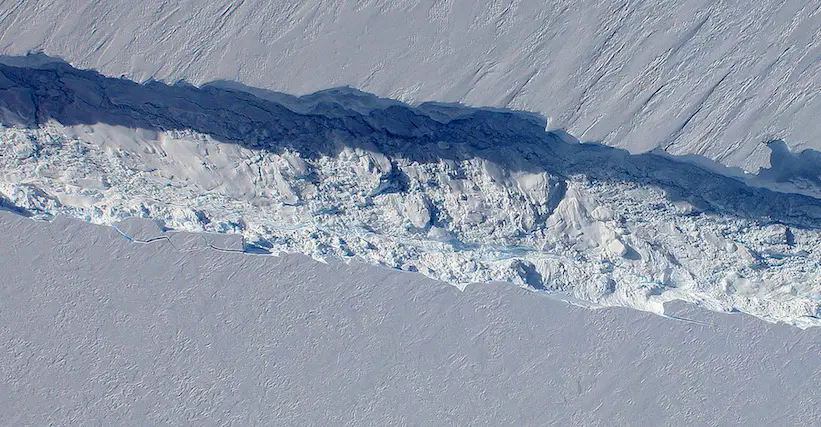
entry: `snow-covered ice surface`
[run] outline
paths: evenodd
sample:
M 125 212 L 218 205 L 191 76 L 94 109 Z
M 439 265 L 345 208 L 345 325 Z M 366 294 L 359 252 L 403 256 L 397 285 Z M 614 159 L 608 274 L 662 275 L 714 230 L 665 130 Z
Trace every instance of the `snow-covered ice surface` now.
M 24 1 L 0 1 L 0 53 L 21 55 L 35 50 L 63 58 L 78 67 L 96 69 L 109 76 L 125 75 L 139 81 L 154 78 L 172 82 L 182 79 L 197 84 L 224 79 L 298 95 L 346 85 L 385 97 L 416 103 L 424 101 L 459 101 L 470 105 L 506 107 L 538 112 L 550 118 L 550 127 L 565 129 L 582 141 L 597 141 L 641 152 L 660 147 L 675 155 L 697 154 L 754 172 L 766 164 L 770 153 L 761 143 L 781 138 L 794 151 L 821 147 L 821 4 L 816 0 L 693 0 L 640 2 L 597 0 L 534 1 L 530 0 L 376 0 L 362 1 L 322 0 L 288 1 L 184 0 L 106 1 L 72 0 Z
M 472 282 L 505 281 L 540 290 L 560 293 L 600 306 L 624 306 L 663 314 L 665 301 L 684 300 L 717 311 L 742 311 L 769 321 L 780 321 L 801 327 L 821 326 L 821 200 L 806 195 L 773 191 L 659 154 L 632 155 L 623 150 L 595 144 L 579 144 L 565 133 L 545 132 L 546 121 L 535 114 L 430 103 L 413 107 L 350 89 L 332 89 L 300 98 L 258 90 L 237 91 L 221 86 L 168 85 L 157 82 L 142 85 L 38 58 L 6 58 L 4 63 L 25 62 L 29 68 L 0 64 L 0 140 L 0 190 L 3 206 L 29 216 L 48 217 L 60 214 L 102 224 L 114 224 L 130 217 L 151 218 L 174 230 L 242 234 L 246 251 L 266 253 L 303 253 L 319 259 L 361 261 L 424 274 L 461 287 Z M 750 180 L 752 184 L 802 184 L 805 192 L 816 195 L 819 172 L 813 152 L 791 153 L 779 142 L 771 142 L 773 166 Z
M 195 244 L 185 248 L 182 233 L 172 233 L 176 248 L 163 239 L 146 246 L 129 243 L 113 229 L 60 218 L 46 224 L 0 212 L 0 424 L 7 425 L 230 425 L 818 425 L 821 420 L 821 328 L 805 330 L 763 322 L 749 316 L 716 314 L 679 305 L 673 308 L 680 317 L 701 319 L 705 324 L 680 322 L 626 309 L 584 310 L 503 284 L 469 285 L 464 292 L 421 276 L 358 264 L 322 264 L 298 255 L 272 257 L 220 253 Z M 127 231 L 158 236 L 162 233 L 132 226 Z

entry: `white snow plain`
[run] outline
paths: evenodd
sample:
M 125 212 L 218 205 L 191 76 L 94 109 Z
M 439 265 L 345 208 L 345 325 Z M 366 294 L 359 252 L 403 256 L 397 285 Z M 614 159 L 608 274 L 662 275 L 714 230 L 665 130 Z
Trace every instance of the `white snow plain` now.
M 624 306 L 664 314 L 664 303 L 679 299 L 719 311 L 742 311 L 761 318 L 804 327 L 821 325 L 821 230 L 821 199 L 761 188 L 656 154 L 632 155 L 619 149 L 567 141 L 567 136 L 545 131 L 545 121 L 526 113 L 427 103 L 416 108 L 349 89 L 330 90 L 302 98 L 262 92 L 267 99 L 223 88 L 154 83 L 143 85 L 76 69 L 57 61 L 31 68 L 0 66 L 0 101 L 4 125 L 0 130 L 0 190 L 8 206 L 33 216 L 65 215 L 109 225 L 130 217 L 154 218 L 170 229 L 242 234 L 247 250 L 275 253 L 302 253 L 321 259 L 357 260 L 423 274 L 461 287 L 471 282 L 506 281 L 539 290 L 559 292 L 599 306 Z
M 682 317 L 701 319 L 705 324 L 681 322 L 626 309 L 584 310 L 504 284 L 469 285 L 465 291 L 416 275 L 359 264 L 322 264 L 298 255 L 274 257 L 219 253 L 200 246 L 201 236 L 172 233 L 148 246 L 130 243 L 113 230 L 59 217 L 48 224 L 0 213 L 0 419 L 2 425 L 179 425 L 741 425 L 745 426 L 818 425 L 821 418 L 821 329 L 802 330 L 741 315 L 722 315 L 679 305 L 670 309 Z M 163 235 L 159 230 L 131 226 L 126 230 L 144 237 Z
M 172 82 L 182 79 L 197 84 L 223 79 L 298 95 L 344 85 L 414 104 L 425 101 L 458 101 L 469 105 L 506 107 L 538 112 L 549 118 L 550 127 L 567 131 L 582 141 L 593 141 L 641 152 L 661 148 L 675 155 L 696 154 L 753 172 L 768 165 L 769 150 L 761 143 L 780 138 L 794 151 L 821 149 L 821 5 L 817 0 L 712 1 L 708 0 L 642 2 L 587 0 L 538 1 L 518 0 L 411 0 L 329 1 L 144 0 L 137 6 L 130 0 L 91 1 L 85 0 L 20 1 L 0 1 L 0 53 L 21 55 L 36 50 L 65 59 L 76 66 L 141 81 L 154 78 Z

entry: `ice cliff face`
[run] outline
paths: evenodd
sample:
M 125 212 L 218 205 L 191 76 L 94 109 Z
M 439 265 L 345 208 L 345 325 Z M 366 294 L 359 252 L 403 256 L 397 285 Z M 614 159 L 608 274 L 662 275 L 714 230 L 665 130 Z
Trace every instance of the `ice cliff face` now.
M 407 105 L 347 89 L 329 90 L 301 98 L 266 92 L 255 95 L 224 88 L 153 83 L 142 85 L 54 63 L 32 68 L 0 66 L 0 190 L 4 207 L 32 216 L 67 215 L 109 225 L 132 216 L 155 219 L 172 229 L 243 234 L 248 251 L 264 253 L 299 252 L 323 259 L 357 260 L 420 273 L 457 285 L 494 280 L 510 281 L 537 290 L 560 291 L 594 304 L 624 306 L 663 313 L 663 302 L 680 299 L 720 311 L 742 311 L 772 321 L 781 321 L 804 327 L 821 325 L 821 199 L 760 188 L 657 154 L 634 155 L 610 147 L 572 142 L 566 134 L 546 132 L 544 119 L 525 113 L 439 104 Z M 817 172 L 810 167 L 784 168 L 772 171 L 782 183 Z
M 782 138 L 792 150 L 821 149 L 821 96 L 821 4 L 816 0 L 693 0 L 638 2 L 607 0 L 530 1 L 526 0 L 379 0 L 357 1 L 329 0 L 143 0 L 137 8 L 131 0 L 61 0 L 57 1 L 8 1 L 0 9 L 0 53 L 21 55 L 33 50 L 60 57 L 79 67 L 96 69 L 110 76 L 126 75 L 138 81 L 155 78 L 172 83 L 180 79 L 199 84 L 222 79 L 300 95 L 331 87 L 348 85 L 382 96 L 414 103 L 426 101 L 457 101 L 471 105 L 504 107 L 535 111 L 551 118 L 551 128 L 565 129 L 582 141 L 596 141 L 641 153 L 659 147 L 675 155 L 697 154 L 754 172 L 767 165 L 769 152 L 760 142 Z

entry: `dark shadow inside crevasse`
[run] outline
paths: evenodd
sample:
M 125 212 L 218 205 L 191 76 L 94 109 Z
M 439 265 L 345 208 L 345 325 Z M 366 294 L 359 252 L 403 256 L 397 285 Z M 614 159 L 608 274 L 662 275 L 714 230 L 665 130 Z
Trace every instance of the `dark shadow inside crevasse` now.
M 415 107 L 348 88 L 338 88 L 298 97 L 223 82 L 197 87 L 182 82 L 172 85 L 154 81 L 143 84 L 124 79 L 107 77 L 93 71 L 76 69 L 66 63 L 40 55 L 0 60 L 0 106 L 4 125 L 38 127 L 52 119 L 64 125 L 105 124 L 162 131 L 186 129 L 206 134 L 221 142 L 277 152 L 285 149 L 299 151 L 303 157 L 334 156 L 346 147 L 377 151 L 391 158 L 403 158 L 422 163 L 479 158 L 487 159 L 510 171 L 546 172 L 559 177 L 582 175 L 590 180 L 627 182 L 660 187 L 671 201 L 688 201 L 702 213 L 719 213 L 764 223 L 782 223 L 801 228 L 821 228 L 821 200 L 798 194 L 777 192 L 747 185 L 739 180 L 657 154 L 649 153 L 634 155 L 624 150 L 593 143 L 582 144 L 565 133 L 545 131 L 546 120 L 532 113 L 490 108 L 474 108 L 452 104 L 426 103 Z M 819 160 L 821 155 L 815 151 L 793 154 L 776 143 L 771 143 L 773 168 L 762 170 L 762 177 L 779 180 L 803 178 L 821 185 Z M 403 192 L 403 176 L 387 180 L 382 192 Z
M 774 140 L 767 143 L 771 151 L 770 162 L 770 167 L 761 169 L 758 174 L 760 177 L 777 182 L 786 182 L 799 183 L 804 182 L 805 186 L 816 187 L 821 187 L 821 152 L 816 150 L 808 149 L 798 152 L 791 152 L 786 143 L 782 140 Z

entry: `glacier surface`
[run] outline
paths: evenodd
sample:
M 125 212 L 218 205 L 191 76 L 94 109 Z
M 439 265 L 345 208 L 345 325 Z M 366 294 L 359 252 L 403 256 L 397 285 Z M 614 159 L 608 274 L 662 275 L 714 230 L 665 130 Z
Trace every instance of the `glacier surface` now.
M 201 234 L 159 232 L 151 223 L 141 230 L 130 220 L 124 232 L 169 238 L 145 245 L 131 244 L 111 229 L 61 217 L 46 223 L 0 213 L 0 425 L 160 424 L 279 425 L 674 425 L 815 426 L 821 418 L 821 329 L 800 330 L 741 315 L 724 315 L 673 302 L 667 309 L 681 317 L 702 319 L 703 323 L 677 322 L 629 309 L 584 310 L 501 283 L 471 285 L 464 292 L 421 276 L 355 263 L 321 264 L 300 255 L 273 257 L 228 254 L 187 246 L 184 241 L 201 242 Z
M 227 83 L 197 87 L 183 83 L 169 85 L 154 81 L 143 85 L 37 57 L 19 59 L 29 66 L 15 66 L 13 58 L 0 65 L 0 191 L 4 207 L 34 217 L 70 216 L 101 224 L 116 224 L 130 217 L 151 218 L 170 230 L 242 234 L 246 251 L 261 253 L 304 253 L 319 259 L 356 260 L 419 273 L 459 286 L 475 282 L 506 281 L 537 290 L 562 293 L 597 306 L 623 306 L 664 314 L 664 303 L 679 299 L 717 311 L 742 311 L 764 319 L 805 327 L 821 325 L 821 200 L 807 195 L 775 191 L 657 153 L 636 154 L 599 144 L 581 144 L 566 133 L 545 130 L 547 121 L 531 113 L 439 103 L 411 106 L 347 88 L 332 89 L 299 98 L 261 90 L 239 90 Z M 790 168 L 790 158 L 812 158 L 812 151 L 794 155 L 773 141 L 771 178 L 782 184 L 798 180 L 812 184 L 812 164 Z
M 0 2 L 0 53 L 20 55 L 34 50 L 63 58 L 78 67 L 95 69 L 112 76 L 125 75 L 139 82 L 154 78 L 172 82 L 182 79 L 197 84 L 223 79 L 288 93 L 303 94 L 344 85 L 414 104 L 426 101 L 458 101 L 469 105 L 505 107 L 538 112 L 549 118 L 551 128 L 564 129 L 581 140 L 622 147 L 636 153 L 661 148 L 675 155 L 696 154 L 753 172 L 768 166 L 769 150 L 760 143 L 780 138 L 794 151 L 821 149 L 821 5 L 815 0 L 712 1 L 708 0 L 645 2 L 586 0 L 535 1 L 531 0 L 364 0 L 285 0 L 240 1 L 230 0 L 144 0 L 136 8 L 130 0 L 92 1 L 83 0 L 9 1 Z

